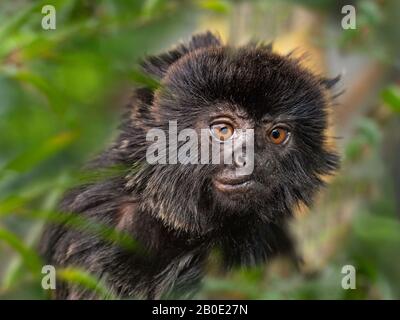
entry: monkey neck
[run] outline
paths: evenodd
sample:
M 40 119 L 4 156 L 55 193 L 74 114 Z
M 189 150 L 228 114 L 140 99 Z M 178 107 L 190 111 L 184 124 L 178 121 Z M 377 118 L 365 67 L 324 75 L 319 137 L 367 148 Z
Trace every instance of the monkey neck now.
M 144 195 L 127 188 L 125 178 L 121 177 L 116 179 L 94 184 L 80 191 L 83 195 L 69 200 L 68 211 L 77 212 L 83 211 L 88 207 L 96 207 L 103 203 L 109 208 L 115 208 L 113 224 L 117 230 L 121 230 L 131 234 L 133 238 L 156 256 L 166 257 L 159 260 L 165 263 L 185 253 L 191 252 L 202 255 L 214 248 L 219 248 L 229 264 L 250 264 L 263 260 L 279 252 L 286 251 L 290 248 L 290 238 L 286 230 L 286 218 L 289 214 L 276 212 L 273 216 L 282 217 L 279 221 L 273 221 L 262 219 L 259 212 L 249 212 L 233 214 L 211 207 L 201 208 L 201 216 L 217 218 L 212 221 L 206 219 L 204 228 L 182 228 L 182 225 L 175 223 L 170 220 L 185 215 L 189 222 L 192 213 L 185 208 L 177 207 L 166 216 L 161 215 L 157 203 L 151 203 Z M 100 206 L 98 210 L 101 218 L 103 214 Z M 103 219 L 110 221 L 109 216 L 104 216 Z
M 248 215 L 236 217 L 232 217 L 228 220 L 220 224 L 218 228 L 209 231 L 208 233 L 202 234 L 172 228 L 164 223 L 159 217 L 155 217 L 147 211 L 137 210 L 132 232 L 138 241 L 146 246 L 154 255 L 158 261 L 162 261 L 166 264 L 178 257 L 187 254 L 205 258 L 212 249 L 216 249 L 220 251 L 226 265 L 230 266 L 237 265 L 252 265 L 263 262 L 267 259 L 278 254 L 292 254 L 294 251 L 292 244 L 292 239 L 287 231 L 286 222 L 282 221 L 277 223 L 262 221 L 255 215 Z

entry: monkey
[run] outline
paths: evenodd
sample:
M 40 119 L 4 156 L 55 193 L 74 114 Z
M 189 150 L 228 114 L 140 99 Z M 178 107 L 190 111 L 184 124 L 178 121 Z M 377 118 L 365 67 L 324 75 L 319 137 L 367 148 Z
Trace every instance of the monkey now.
M 296 255 L 296 246 L 288 226 L 293 217 L 295 208 L 300 205 L 310 206 L 317 193 L 326 183 L 324 177 L 334 174 L 339 167 L 340 155 L 330 143 L 327 131 L 333 97 L 331 88 L 339 81 L 339 77 L 329 78 L 313 73 L 301 64 L 301 59 L 275 53 L 269 44 L 251 43 L 238 47 L 223 44 L 219 37 L 208 31 L 193 36 L 188 40 L 161 54 L 147 57 L 140 64 L 143 72 L 160 83 L 156 88 L 141 86 L 135 89 L 132 100 L 122 118 L 119 134 L 112 144 L 88 165 L 88 170 L 104 169 L 116 166 L 122 169 L 115 175 L 78 186 L 67 192 L 60 204 L 60 211 L 87 218 L 95 223 L 99 222 L 130 235 L 138 246 L 135 250 L 130 250 L 113 241 L 108 241 L 98 235 L 71 228 L 63 223 L 52 223 L 47 226 L 40 242 L 40 251 L 46 263 L 59 267 L 79 267 L 104 280 L 113 296 L 125 299 L 162 299 L 172 297 L 192 297 L 201 285 L 210 254 L 217 249 L 224 267 L 251 266 L 267 262 L 279 255 Z M 239 174 L 245 165 L 246 157 L 233 158 L 232 163 L 193 163 L 157 164 L 146 162 L 146 153 L 153 142 L 147 139 L 148 131 L 155 128 L 168 132 L 170 120 L 176 120 L 178 129 L 192 128 L 196 132 L 204 129 L 210 133 L 208 143 L 221 147 L 242 129 L 250 129 L 253 134 L 253 169 L 245 174 Z M 99 299 L 95 292 L 58 280 L 54 299 Z

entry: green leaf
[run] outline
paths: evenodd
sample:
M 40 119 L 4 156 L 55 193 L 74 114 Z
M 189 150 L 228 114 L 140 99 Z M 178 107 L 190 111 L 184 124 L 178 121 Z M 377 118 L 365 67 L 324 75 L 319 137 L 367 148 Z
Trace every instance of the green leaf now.
M 22 10 L 16 14 L 11 18 L 8 21 L 4 22 L 0 28 L 0 39 L 1 41 L 3 37 L 7 36 L 12 33 L 19 29 L 30 17 L 33 12 L 39 10 L 40 7 L 43 6 L 44 1 L 42 1 L 31 5 Z
M 379 217 L 370 215 L 366 215 L 361 219 L 357 220 L 354 226 L 354 231 L 356 235 L 363 239 L 367 241 L 373 241 L 381 245 L 387 241 L 396 243 L 400 246 L 400 222 L 391 218 L 383 217 Z
M 4 241 L 7 244 L 17 252 L 20 256 L 23 262 L 31 272 L 36 279 L 41 273 L 42 262 L 40 258 L 35 251 L 26 246 L 23 241 L 19 239 L 17 235 L 5 229 L 0 229 L 0 240 Z M 7 288 L 9 285 L 11 279 L 6 276 L 3 280 L 3 286 Z
M 43 211 L 33 211 L 20 209 L 12 214 L 22 217 L 34 219 L 45 220 L 45 221 L 64 225 L 73 229 L 97 236 L 102 239 L 111 243 L 116 243 L 127 250 L 134 251 L 134 250 L 138 251 L 143 250 L 131 235 L 123 231 L 119 231 L 101 222 L 96 222 L 91 219 L 86 218 L 80 215 L 69 213 L 60 213 L 42 210 Z M 1 212 L 0 217 L 4 217 L 11 214 L 10 212 Z
M 153 16 L 158 12 L 160 12 L 163 7 L 165 4 L 165 0 L 146 0 L 142 8 L 142 16 L 146 18 L 149 18 Z
M 382 91 L 381 96 L 385 104 L 389 107 L 391 111 L 398 113 L 400 113 L 400 88 L 397 86 L 390 86 Z
M 11 78 L 16 80 L 25 85 L 27 84 L 31 86 L 46 98 L 55 111 L 59 113 L 63 112 L 64 106 L 63 100 L 59 98 L 61 94 L 51 83 L 51 82 L 37 74 L 27 69 L 21 70 L 12 66 L 0 66 L 0 72 L 3 73 Z
M 372 145 L 377 145 L 381 139 L 382 135 L 380 130 L 376 122 L 372 120 L 367 118 L 362 118 L 357 125 L 360 136 L 364 138 L 367 144 Z
M 68 267 L 57 271 L 57 277 L 61 280 L 66 281 L 70 283 L 78 285 L 88 290 L 96 293 L 100 298 L 105 299 L 116 299 L 116 298 L 105 285 L 101 280 L 89 273 L 81 269 L 77 268 Z
M 160 86 L 160 82 L 156 79 L 155 78 L 148 75 L 147 75 L 141 71 L 134 69 L 129 72 L 129 76 L 137 85 L 141 85 L 153 90 L 157 90 Z
M 76 133 L 72 132 L 63 132 L 45 141 L 42 145 L 35 148 L 27 151 L 21 154 L 12 160 L 6 165 L 4 169 L 13 170 L 20 172 L 26 171 L 30 169 L 39 163 L 47 159 L 56 154 L 65 148 L 73 142 L 77 137 Z
M 225 13 L 229 12 L 231 8 L 231 4 L 227 1 L 221 0 L 207 0 L 203 1 L 198 1 L 199 6 L 204 9 L 216 12 L 217 13 Z

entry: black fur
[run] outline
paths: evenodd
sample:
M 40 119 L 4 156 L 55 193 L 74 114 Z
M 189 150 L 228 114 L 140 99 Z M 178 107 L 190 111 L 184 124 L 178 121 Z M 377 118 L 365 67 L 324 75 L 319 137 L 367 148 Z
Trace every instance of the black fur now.
M 62 226 L 49 226 L 41 242 L 42 251 L 47 263 L 59 266 L 79 266 L 105 280 L 115 295 L 126 298 L 158 298 L 187 295 L 195 288 L 203 272 L 207 256 L 214 247 L 220 250 L 227 266 L 261 263 L 278 254 L 294 254 L 293 242 L 287 231 L 287 223 L 295 206 L 300 203 L 310 204 L 315 194 L 323 184 L 322 177 L 331 173 L 338 167 L 338 155 L 327 146 L 326 130 L 328 125 L 327 115 L 330 104 L 329 88 L 339 79 L 329 80 L 312 74 L 301 66 L 298 60 L 273 53 L 270 46 L 252 44 L 239 48 L 224 46 L 211 32 L 193 37 L 188 43 L 177 46 L 174 50 L 145 60 L 142 65 L 146 73 L 160 80 L 161 86 L 156 90 L 145 88 L 138 89 L 121 126 L 121 132 L 115 143 L 96 160 L 91 168 L 123 167 L 119 175 L 74 189 L 63 199 L 61 211 L 76 213 L 131 234 L 143 250 L 131 251 L 96 235 Z M 148 143 L 144 137 L 150 128 L 168 129 L 168 120 L 178 120 L 178 128 L 197 128 L 200 123 L 207 123 L 209 115 L 218 110 L 244 116 L 255 127 L 255 166 L 253 175 L 258 187 L 250 193 L 236 195 L 233 200 L 213 191 L 211 180 L 222 165 L 150 165 L 144 160 Z M 271 121 L 284 121 L 292 127 L 290 143 L 283 148 L 266 144 L 260 120 L 265 117 Z M 97 298 L 94 294 L 81 288 L 58 282 L 56 299 Z

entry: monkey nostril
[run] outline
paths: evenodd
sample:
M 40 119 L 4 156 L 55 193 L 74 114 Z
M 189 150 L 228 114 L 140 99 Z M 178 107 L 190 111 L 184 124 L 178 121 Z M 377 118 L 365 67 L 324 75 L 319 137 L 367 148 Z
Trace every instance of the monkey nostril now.
M 241 155 L 238 155 L 234 157 L 234 162 L 236 167 L 245 167 L 246 165 L 246 160 L 245 156 Z

